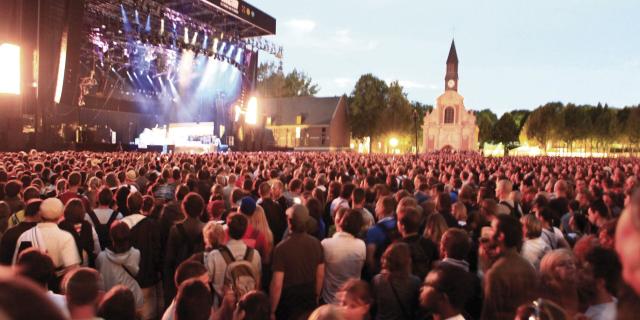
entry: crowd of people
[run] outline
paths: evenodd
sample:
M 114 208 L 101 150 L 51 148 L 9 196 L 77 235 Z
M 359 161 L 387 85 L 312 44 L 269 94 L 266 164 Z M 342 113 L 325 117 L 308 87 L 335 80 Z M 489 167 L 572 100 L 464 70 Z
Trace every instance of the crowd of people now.
M 365 155 L 350 153 L 236 153 L 193 155 L 189 154 L 60 152 L 0 153 L 0 265 L 0 315 L 9 319 L 344 319 L 349 320 L 372 319 L 634 319 L 640 307 L 640 159 L 524 157 L 487 158 L 475 153 L 436 153 L 419 156 Z

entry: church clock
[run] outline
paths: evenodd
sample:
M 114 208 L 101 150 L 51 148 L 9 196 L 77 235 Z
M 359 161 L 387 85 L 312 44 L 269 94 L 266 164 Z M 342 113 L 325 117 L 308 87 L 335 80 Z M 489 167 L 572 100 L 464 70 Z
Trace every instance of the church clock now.
M 447 85 L 449 89 L 453 89 L 455 86 L 455 80 L 451 79 L 449 79 L 447 83 Z

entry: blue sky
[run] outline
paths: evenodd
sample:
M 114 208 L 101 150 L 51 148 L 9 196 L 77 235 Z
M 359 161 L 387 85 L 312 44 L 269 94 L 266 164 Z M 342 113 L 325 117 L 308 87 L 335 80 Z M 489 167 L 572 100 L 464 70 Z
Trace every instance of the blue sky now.
M 498 114 L 517 108 L 531 109 L 550 101 L 585 103 L 606 102 L 616 107 L 640 103 L 640 0 L 502 0 L 498 1 L 478 0 L 453 1 L 410 0 L 248 0 L 253 5 L 277 18 L 277 35 L 268 38 L 284 47 L 284 69 L 288 73 L 293 67 L 306 71 L 321 88 L 319 96 L 349 94 L 360 74 L 371 73 L 387 81 L 399 80 L 411 100 L 432 104 L 444 89 L 445 63 L 452 37 L 455 37 L 460 64 L 459 92 L 464 96 L 467 108 L 474 109 L 490 108 Z M 272 59 L 263 53 L 260 61 Z

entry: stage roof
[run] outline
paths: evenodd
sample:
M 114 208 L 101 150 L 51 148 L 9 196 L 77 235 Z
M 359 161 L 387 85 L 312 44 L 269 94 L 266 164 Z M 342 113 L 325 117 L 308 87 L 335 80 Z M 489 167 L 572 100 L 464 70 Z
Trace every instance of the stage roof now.
M 276 21 L 273 17 L 244 1 L 240 0 L 156 0 L 164 6 L 207 24 L 211 25 L 215 28 L 222 30 L 235 29 L 239 36 L 243 38 L 270 35 L 275 35 L 276 31 Z

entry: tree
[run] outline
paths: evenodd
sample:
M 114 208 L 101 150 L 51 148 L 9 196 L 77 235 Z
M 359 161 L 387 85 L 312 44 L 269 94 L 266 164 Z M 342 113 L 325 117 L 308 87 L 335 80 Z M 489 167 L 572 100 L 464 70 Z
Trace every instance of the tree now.
M 260 63 L 257 72 L 257 90 L 260 96 L 265 97 L 283 97 L 306 96 L 314 96 L 318 91 L 318 85 L 313 83 L 311 78 L 303 72 L 296 69 L 285 75 L 280 68 L 274 62 Z
M 519 134 L 527 120 L 527 119 L 531 112 L 530 110 L 526 110 L 520 109 L 518 110 L 514 110 L 510 112 L 509 112 L 513 118 L 515 122 L 518 129 Z
M 560 112 L 564 106 L 559 102 L 551 102 L 553 103 L 548 103 L 535 109 L 529 116 L 527 122 L 527 137 L 536 141 L 542 145 L 545 152 L 546 153 L 548 142 L 557 136 L 558 131 L 555 129 L 562 125 L 560 124 L 563 122 L 560 118 Z
M 369 136 L 369 151 L 372 152 L 372 139 L 381 132 L 379 125 L 379 120 L 385 111 L 386 103 L 386 96 L 388 88 L 384 81 L 370 74 L 365 74 L 360 77 L 356 84 L 349 100 L 349 120 L 352 136 L 357 139 L 363 139 Z
M 640 105 L 630 108 L 629 113 L 624 125 L 624 131 L 629 141 L 632 146 L 632 150 L 637 147 L 640 142 L 640 125 L 638 125 L 640 122 Z
M 505 153 L 508 153 L 508 149 L 514 145 L 518 140 L 518 127 L 514 119 L 510 113 L 504 113 L 499 120 L 495 123 L 493 132 L 494 134 L 494 141 L 499 142 L 503 144 L 505 148 Z
M 476 113 L 476 123 L 479 129 L 479 135 L 478 139 L 481 146 L 482 146 L 487 142 L 493 142 L 493 125 L 498 121 L 496 114 L 489 109 L 484 109 Z
M 389 85 L 386 96 L 387 104 L 382 116 L 384 121 L 380 123 L 381 132 L 388 133 L 392 132 L 401 134 L 404 133 L 411 133 L 412 126 L 409 124 L 413 123 L 413 114 L 411 105 L 398 81 L 394 81 Z
M 431 105 L 427 105 L 417 101 L 413 101 L 411 104 L 412 111 L 417 118 L 412 121 L 411 127 L 411 131 L 414 135 L 417 130 L 418 134 L 417 141 L 415 141 L 416 145 L 419 146 L 422 144 L 424 118 L 428 112 L 432 112 L 434 107 Z

